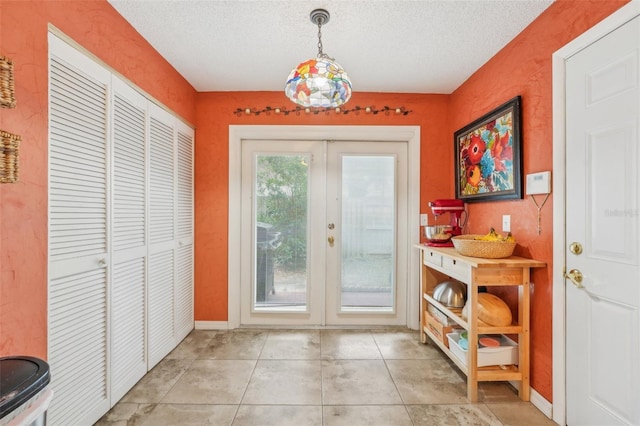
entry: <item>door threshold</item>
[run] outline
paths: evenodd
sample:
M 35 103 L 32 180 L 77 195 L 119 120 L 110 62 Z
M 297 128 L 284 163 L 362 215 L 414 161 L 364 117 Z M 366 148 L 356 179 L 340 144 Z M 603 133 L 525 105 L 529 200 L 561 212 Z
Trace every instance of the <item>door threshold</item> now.
M 240 325 L 238 329 L 259 329 L 263 330 L 267 329 L 280 330 L 362 330 L 360 331 L 369 330 L 373 330 L 377 331 L 381 330 L 400 331 L 410 330 L 411 331 L 415 331 L 403 325 Z

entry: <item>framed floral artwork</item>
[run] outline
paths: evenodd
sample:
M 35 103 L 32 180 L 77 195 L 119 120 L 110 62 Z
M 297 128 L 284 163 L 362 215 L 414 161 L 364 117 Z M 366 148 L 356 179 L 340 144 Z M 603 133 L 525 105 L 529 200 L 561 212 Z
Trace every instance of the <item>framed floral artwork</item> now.
M 466 202 L 472 202 L 514 199 L 522 199 L 521 124 L 521 97 L 517 96 L 490 112 L 454 133 L 454 147 L 456 190 L 456 197 Z

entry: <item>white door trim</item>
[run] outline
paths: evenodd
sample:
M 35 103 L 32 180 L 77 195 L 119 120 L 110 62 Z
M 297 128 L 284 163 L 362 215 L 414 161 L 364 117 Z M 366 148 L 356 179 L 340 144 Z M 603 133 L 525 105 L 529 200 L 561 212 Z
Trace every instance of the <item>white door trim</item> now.
M 241 202 L 241 140 L 247 139 L 290 140 L 333 140 L 404 141 L 408 142 L 408 167 L 409 217 L 406 224 L 409 237 L 408 275 L 406 321 L 407 326 L 412 329 L 419 329 L 419 260 L 418 251 L 413 249 L 413 245 L 419 243 L 420 185 L 420 126 L 311 126 L 229 125 L 229 206 L 228 229 L 228 315 L 227 324 L 229 329 L 239 328 L 240 324 L 240 268 Z
M 640 14 L 640 2 L 632 1 L 554 53 L 552 57 L 553 115 L 553 168 L 554 172 L 553 187 L 554 198 L 553 213 L 553 295 L 552 315 L 553 319 L 552 338 L 553 355 L 552 360 L 552 387 L 553 401 L 552 418 L 557 424 L 566 425 L 565 330 L 565 280 L 563 274 L 565 263 L 565 163 L 566 133 L 565 122 L 566 92 L 565 83 L 566 61 L 575 54 Z

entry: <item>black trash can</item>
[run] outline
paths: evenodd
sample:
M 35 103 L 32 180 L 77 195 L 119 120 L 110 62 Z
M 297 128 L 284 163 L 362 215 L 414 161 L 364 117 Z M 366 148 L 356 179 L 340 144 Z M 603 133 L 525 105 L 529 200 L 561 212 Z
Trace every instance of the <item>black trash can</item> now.
M 273 251 L 279 247 L 280 243 L 280 233 L 273 230 L 273 225 L 261 222 L 257 222 L 256 227 L 256 302 L 266 302 L 268 294 L 275 294 L 274 281 L 274 266 Z
M 39 426 L 46 426 L 46 413 L 53 395 L 53 391 L 47 387 L 50 381 L 49 366 L 47 362 L 37 358 L 25 356 L 0 357 L 0 425 Z

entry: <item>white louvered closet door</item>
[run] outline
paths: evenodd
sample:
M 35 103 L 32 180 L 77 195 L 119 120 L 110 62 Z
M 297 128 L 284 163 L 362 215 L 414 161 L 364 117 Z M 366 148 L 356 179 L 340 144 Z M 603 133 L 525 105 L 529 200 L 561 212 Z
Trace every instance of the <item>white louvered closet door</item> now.
M 175 202 L 176 187 L 174 153 L 174 126 L 175 118 L 160 108 L 152 105 L 150 109 L 150 130 L 149 221 L 149 247 L 148 316 L 149 350 L 148 369 L 152 368 L 175 347 L 177 338 L 175 330 L 175 294 L 174 290 L 175 276 L 176 245 L 175 234 L 176 200 Z
M 108 272 L 108 201 L 109 197 L 107 181 L 108 161 L 108 85 L 111 74 L 56 38 L 50 35 L 50 65 L 49 204 L 49 338 L 48 357 L 55 396 L 48 411 L 48 423 L 52 425 L 72 425 L 91 424 L 109 409 L 108 380 L 108 303 L 107 295 Z
M 194 327 L 194 312 L 193 273 L 194 269 L 193 256 L 194 229 L 193 224 L 193 167 L 194 133 L 191 128 L 178 124 L 177 129 L 177 229 L 178 246 L 176 266 L 177 270 L 176 279 L 176 332 L 178 341 L 184 338 Z
M 193 130 L 105 68 L 50 32 L 49 235 L 49 306 L 48 354 L 55 397 L 49 409 L 48 420 L 51 425 L 82 425 L 95 423 L 149 370 L 173 349 L 193 328 Z
M 147 99 L 124 82 L 114 77 L 112 84 L 113 89 L 112 174 L 112 217 L 111 306 L 111 401 L 113 406 L 147 371 L 146 340 L 146 265 L 147 261 L 146 200 L 146 169 Z

